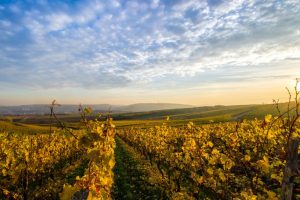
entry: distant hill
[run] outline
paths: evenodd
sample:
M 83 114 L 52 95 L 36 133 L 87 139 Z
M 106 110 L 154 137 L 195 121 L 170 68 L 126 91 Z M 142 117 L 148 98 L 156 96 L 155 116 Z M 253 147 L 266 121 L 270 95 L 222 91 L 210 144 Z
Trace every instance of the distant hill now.
M 133 104 L 125 106 L 119 107 L 118 111 L 119 110 L 123 112 L 144 112 L 151 111 L 164 110 L 177 109 L 186 108 L 190 108 L 194 106 L 181 104 L 163 103 L 139 103 L 137 104 Z
M 274 116 L 278 115 L 277 107 L 272 104 L 241 105 L 223 106 L 208 106 L 187 108 L 156 110 L 136 112 L 133 112 L 134 110 L 145 109 L 153 109 L 170 108 L 169 104 L 154 105 L 152 104 L 142 104 L 146 106 L 141 106 L 138 104 L 135 105 L 111 107 L 111 110 L 124 110 L 119 112 L 113 111 L 111 114 L 118 126 L 139 125 L 148 126 L 156 124 L 161 124 L 163 119 L 164 121 L 168 115 L 170 118 L 170 124 L 173 125 L 178 126 L 186 124 L 191 121 L 197 124 L 203 124 L 215 122 L 239 121 L 243 119 L 255 119 L 253 118 L 263 119 L 268 113 Z M 16 123 L 35 124 L 46 124 L 53 123 L 49 115 L 44 116 L 38 115 L 21 115 L 23 116 L 7 117 L 3 117 L 2 120 L 8 120 Z M 70 123 L 77 123 L 80 121 L 80 117 L 76 110 L 77 106 L 74 105 L 73 109 L 75 110 L 74 114 L 69 114 L 58 116 L 62 121 Z M 105 109 L 101 119 L 105 119 L 107 111 L 106 109 L 110 107 L 109 105 L 99 105 L 93 108 Z M 288 103 L 281 103 L 279 106 L 282 114 L 288 109 Z M 95 111 L 94 115 L 89 116 L 90 119 L 100 116 Z M 294 107 L 296 103 L 291 103 L 290 108 Z M 130 110 L 131 112 L 126 112 L 126 110 Z
M 208 122 L 212 120 L 216 122 L 219 121 L 236 121 L 242 119 L 264 118 L 265 115 L 270 114 L 274 116 L 279 115 L 275 105 L 271 104 L 256 104 L 252 105 L 243 105 L 221 106 L 209 106 L 177 109 L 163 110 L 142 112 L 130 113 L 116 113 L 112 115 L 115 120 L 156 120 L 165 119 L 168 115 L 171 120 L 182 121 L 191 121 Z M 286 103 L 280 103 L 279 107 L 282 113 L 287 110 L 288 104 Z M 294 105 L 292 102 L 291 107 Z
M 26 115 L 35 114 L 39 115 L 50 114 L 50 105 L 42 104 L 35 104 L 33 105 L 29 105 L 9 106 L 0 106 L 0 115 Z M 66 114 L 77 113 L 78 111 L 78 105 L 66 104 L 63 105 L 55 107 L 55 112 L 59 114 Z M 111 105 L 105 104 L 100 104 L 96 105 L 82 105 L 85 106 L 89 106 L 91 107 L 95 110 L 100 110 L 105 111 L 109 110 L 110 106 Z
M 184 108 L 193 107 L 190 105 L 177 104 L 167 103 L 137 103 L 139 104 L 125 105 L 117 105 L 101 104 L 83 105 L 83 107 L 90 107 L 96 112 L 106 112 L 110 111 L 113 113 L 136 112 L 142 112 L 158 110 L 164 110 L 180 108 Z M 43 104 L 36 104 L 32 105 L 28 105 L 10 106 L 0 106 L 0 115 L 31 115 L 29 114 L 36 115 L 34 114 L 41 115 L 50 114 L 50 110 L 49 105 Z M 78 112 L 78 105 L 68 104 L 63 104 L 63 105 L 55 107 L 55 112 L 59 114 L 70 114 Z

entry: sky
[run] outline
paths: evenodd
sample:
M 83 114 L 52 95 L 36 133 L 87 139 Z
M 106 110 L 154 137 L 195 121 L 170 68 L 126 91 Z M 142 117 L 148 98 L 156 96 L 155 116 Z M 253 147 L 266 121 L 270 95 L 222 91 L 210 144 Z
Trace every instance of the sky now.
M 0 105 L 9 105 L 49 103 L 54 99 L 61 103 L 93 103 L 125 104 L 150 102 L 155 103 L 178 103 L 194 105 L 225 105 L 259 103 L 271 103 L 273 99 L 286 100 L 288 96 L 284 87 L 292 87 L 294 78 L 300 78 L 300 0 L 234 0 L 230 1 L 214 0 L 93 0 L 86 1 L 74 0 L 60 1 L 56 0 L 0 0 Z

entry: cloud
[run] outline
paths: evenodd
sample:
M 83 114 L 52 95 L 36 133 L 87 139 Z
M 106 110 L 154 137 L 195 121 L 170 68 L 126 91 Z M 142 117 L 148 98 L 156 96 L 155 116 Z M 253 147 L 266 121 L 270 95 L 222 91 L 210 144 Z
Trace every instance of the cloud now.
M 190 77 L 196 77 L 200 74 L 210 74 L 208 70 L 217 70 L 222 71 L 228 67 L 235 67 L 244 71 L 250 67 L 263 70 L 271 68 L 263 67 L 278 62 L 283 63 L 282 68 L 286 67 L 283 61 L 288 60 L 299 61 L 300 49 L 300 6 L 297 1 L 245 1 L 239 0 L 229 1 L 212 0 L 199 2 L 194 0 L 179 1 L 171 1 L 155 0 L 144 2 L 135 0 L 119 1 L 94 1 L 87 2 L 80 1 L 67 4 L 56 1 L 44 1 L 27 4 L 21 1 L 14 3 L 0 5 L 0 31 L 1 35 L 0 42 L 0 82 L 24 87 L 37 88 L 73 87 L 94 88 L 104 88 L 133 87 L 137 85 L 154 85 L 156 79 L 166 80 L 169 76 Z

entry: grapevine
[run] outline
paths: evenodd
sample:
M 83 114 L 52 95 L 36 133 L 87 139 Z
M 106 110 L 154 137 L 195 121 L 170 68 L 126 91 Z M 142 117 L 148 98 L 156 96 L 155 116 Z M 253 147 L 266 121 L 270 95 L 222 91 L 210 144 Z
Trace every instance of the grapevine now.
M 287 144 L 286 134 L 281 122 L 269 115 L 263 120 L 244 120 L 238 123 L 233 122 L 196 126 L 191 122 L 184 127 L 178 128 L 168 126 L 168 123 L 148 129 L 141 129 L 135 128 L 119 131 L 118 135 L 143 154 L 151 161 L 156 163 L 163 175 L 169 178 L 169 180 L 174 182 L 174 192 L 180 192 L 183 185 L 188 185 L 188 190 L 192 196 L 200 197 L 205 194 L 213 194 L 213 197 L 221 199 L 278 199 L 280 195 L 281 182 L 283 178 L 283 171 L 285 163 L 285 148 Z M 298 121 L 293 137 L 298 137 L 299 131 L 299 123 Z

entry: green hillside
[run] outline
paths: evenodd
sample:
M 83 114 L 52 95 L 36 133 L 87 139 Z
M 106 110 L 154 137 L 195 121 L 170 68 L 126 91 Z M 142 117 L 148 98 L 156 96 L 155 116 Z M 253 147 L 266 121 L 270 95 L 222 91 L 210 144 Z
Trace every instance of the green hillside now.
M 50 130 L 49 126 L 42 126 L 27 124 L 17 123 L 6 121 L 1 121 L 0 119 L 0 132 L 14 133 L 19 134 L 25 134 L 23 135 L 30 134 L 50 133 Z M 51 129 L 54 130 L 54 128 Z
M 253 119 L 255 118 L 262 119 L 265 115 L 270 114 L 274 116 L 279 115 L 275 105 L 271 104 L 262 104 L 260 105 L 245 105 L 223 106 L 209 106 L 189 108 L 176 109 L 142 112 L 119 113 L 112 114 L 113 119 L 118 127 L 122 127 L 131 125 L 136 126 L 150 126 L 163 123 L 161 120 L 165 120 L 167 116 L 169 116 L 171 125 L 180 125 L 185 124 L 191 121 L 197 124 L 202 124 L 214 122 L 237 121 L 241 119 Z M 25 116 L 11 116 L 10 120 L 16 124 L 42 124 L 46 126 L 55 123 L 48 115 L 29 115 Z M 68 127 L 76 128 L 80 128 L 80 114 L 66 114 L 64 115 L 58 115 L 58 117 L 61 121 L 65 122 Z M 279 105 L 279 109 L 283 112 L 287 111 L 288 103 L 283 103 Z M 92 119 L 98 117 L 100 113 L 95 113 L 87 118 Z M 104 112 L 100 120 L 105 120 L 106 114 Z
M 144 112 L 132 113 L 118 114 L 114 114 L 113 116 L 115 120 L 144 120 L 148 119 L 155 120 L 163 119 L 168 116 L 173 120 L 209 119 L 221 118 L 224 117 L 224 121 L 231 120 L 238 120 L 242 118 L 252 119 L 255 118 L 263 118 L 266 114 L 279 115 L 275 105 L 271 104 L 265 104 L 263 105 L 246 105 L 224 106 L 214 106 L 200 107 L 179 109 L 167 110 L 156 111 Z M 287 110 L 287 103 L 279 104 L 279 109 L 283 112 Z

